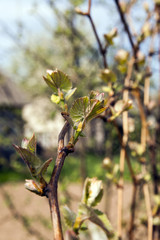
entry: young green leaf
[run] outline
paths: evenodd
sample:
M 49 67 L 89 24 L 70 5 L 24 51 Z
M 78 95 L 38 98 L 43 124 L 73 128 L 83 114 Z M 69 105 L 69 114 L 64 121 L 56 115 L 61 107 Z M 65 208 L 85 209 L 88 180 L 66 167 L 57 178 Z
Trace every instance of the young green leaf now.
M 48 86 L 52 89 L 54 94 L 58 94 L 58 90 L 62 90 L 67 92 L 68 91 L 72 88 L 72 84 L 68 76 L 59 70 L 56 69 L 55 71 L 49 70 L 47 71 L 47 75 L 44 79 Z
M 118 33 L 116 28 L 112 29 L 109 33 L 105 34 L 104 35 L 105 41 L 106 39 L 106 44 L 109 45 L 113 45 L 114 44 L 113 41 L 113 37 L 114 39 L 117 35 L 117 33 Z
M 16 145 L 13 145 L 15 149 L 20 155 L 24 161 L 27 165 L 30 171 L 32 176 L 35 177 L 37 176 L 37 171 L 41 164 L 41 162 L 39 158 L 27 149 L 20 147 Z
M 104 112 L 106 108 L 104 106 L 104 102 L 102 101 L 100 101 L 96 99 L 91 99 L 90 102 L 90 104 L 88 108 L 88 113 L 86 117 L 86 121 L 89 121 L 93 119 L 94 118 L 95 118 L 103 112 Z
M 112 70 L 108 69 L 103 70 L 101 72 L 101 76 L 100 74 L 101 79 L 107 83 L 109 82 L 113 83 L 111 82 L 116 82 L 117 78 L 115 74 Z
M 29 141 L 27 147 L 27 148 L 31 153 L 36 154 L 36 141 L 35 134 L 33 134 L 33 135 Z
M 104 93 L 100 93 L 97 91 L 92 90 L 90 93 L 89 97 L 90 101 L 91 99 L 95 99 L 101 101 L 103 101 L 104 97 Z
M 70 110 L 70 115 L 73 121 L 77 122 L 79 121 L 83 121 L 85 118 L 87 114 L 87 110 L 89 99 L 87 96 L 85 97 L 78 98 L 77 101 L 76 99 L 72 106 Z
M 99 219 L 101 220 L 101 223 L 98 221 L 97 223 L 96 217 L 94 220 L 92 217 L 92 222 L 93 222 L 98 225 L 99 225 L 99 222 L 100 224 L 100 227 L 103 229 L 107 232 L 108 232 L 107 235 L 109 239 L 118 239 L 109 220 L 105 214 L 99 210 L 98 209 L 94 209 L 94 212 L 98 218 Z
M 71 89 L 67 92 L 65 96 L 65 100 L 68 101 L 70 97 L 74 94 L 77 89 L 78 88 L 75 88 Z
M 76 214 L 72 211 L 71 210 L 68 206 L 63 206 L 62 210 L 64 219 L 65 219 L 65 222 L 68 227 L 72 228 L 75 222 L 76 216 Z
M 73 227 L 75 232 L 77 232 L 78 233 L 81 228 L 82 225 L 84 221 L 89 220 L 100 227 L 105 233 L 108 239 L 111 240 L 118 240 L 118 239 L 113 229 L 111 224 L 106 215 L 99 211 L 100 210 L 94 209 L 90 207 L 85 204 L 81 203 L 79 206 L 78 210 L 78 214 Z
M 92 119 L 96 117 L 104 111 L 105 111 L 104 102 L 103 100 L 97 100 L 99 99 L 103 99 L 103 94 L 97 94 L 97 92 L 92 91 L 89 98 L 86 96 L 87 97 L 78 98 L 73 104 L 70 110 L 70 115 L 73 121 L 77 122 L 82 121 L 80 122 L 86 121 L 86 122 L 91 120 Z M 95 97 L 94 99 L 92 98 Z
M 40 178 L 44 176 L 47 170 L 47 169 L 52 161 L 54 159 L 51 158 L 47 160 L 39 167 L 39 169 L 37 171 L 37 176 L 41 177 Z

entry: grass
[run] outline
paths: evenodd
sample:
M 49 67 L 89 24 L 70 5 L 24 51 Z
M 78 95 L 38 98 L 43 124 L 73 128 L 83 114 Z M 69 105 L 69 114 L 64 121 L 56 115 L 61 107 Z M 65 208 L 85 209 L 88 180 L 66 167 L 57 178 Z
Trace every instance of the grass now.
M 80 165 L 80 156 L 76 154 L 72 154 L 74 155 L 69 155 L 66 159 L 63 167 L 60 179 L 61 182 L 69 183 L 70 182 L 80 182 L 81 178 Z M 86 172 L 88 177 L 96 177 L 103 180 L 105 179 L 106 170 L 102 167 L 103 156 L 90 154 L 86 154 L 85 158 L 86 166 Z M 31 178 L 31 177 L 28 170 L 26 166 L 21 166 L 21 169 L 16 170 L 9 170 L 5 169 L 2 171 L 0 171 L 0 183 L 9 182 L 14 182 L 23 181 L 27 178 Z M 127 181 L 131 181 L 131 179 L 127 164 L 125 164 L 125 168 L 124 179 Z M 139 165 L 136 161 L 132 161 L 132 166 L 136 173 L 140 169 Z M 49 177 L 52 171 L 54 165 L 54 161 L 49 168 L 48 171 L 47 178 L 45 179 L 49 180 Z M 114 162 L 117 163 L 119 162 L 119 156 L 115 156 L 113 159 Z
M 16 172 L 18 171 L 14 170 L 2 169 L 4 170 L 0 171 L 0 185 L 1 183 L 10 182 L 17 182 L 22 181 L 27 178 L 28 178 L 28 177 L 29 173 L 28 175 L 27 170 L 25 174 L 23 170 L 21 173 L 20 171 Z
M 80 156 L 76 155 L 72 156 L 70 155 L 66 160 L 66 161 L 63 168 L 61 176 L 61 180 L 69 182 L 76 182 L 80 181 L 81 177 L 80 166 L 80 160 L 81 162 Z M 86 165 L 86 172 L 88 177 L 94 177 L 96 176 L 97 178 L 104 179 L 105 171 L 101 166 L 102 164 L 102 157 L 93 155 L 91 154 L 87 154 L 85 159 Z

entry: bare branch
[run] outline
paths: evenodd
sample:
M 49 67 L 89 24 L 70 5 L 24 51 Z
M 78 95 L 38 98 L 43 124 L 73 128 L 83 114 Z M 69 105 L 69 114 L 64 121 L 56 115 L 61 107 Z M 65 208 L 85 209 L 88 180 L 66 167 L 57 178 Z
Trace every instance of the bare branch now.
M 116 5 L 119 13 L 120 15 L 121 20 L 124 26 L 124 28 L 128 36 L 129 41 L 132 49 L 133 55 L 136 61 L 137 57 L 137 53 L 139 49 L 139 46 L 135 44 L 132 38 L 132 34 L 131 34 L 129 26 L 127 22 L 124 14 L 119 3 L 119 0 L 115 0 Z M 135 66 L 136 70 L 138 70 L 138 66 L 135 60 Z
M 50 209 L 53 227 L 53 230 L 54 240 L 63 240 L 63 236 L 61 222 L 59 207 L 58 200 L 58 192 L 57 194 L 58 186 L 58 182 L 59 178 L 64 162 L 65 159 L 68 153 L 65 151 L 63 151 L 64 145 L 64 138 L 69 128 L 69 123 L 66 121 L 59 135 L 58 140 L 58 147 L 57 156 L 55 164 L 49 183 L 46 188 L 45 191 L 46 195 L 49 200 Z

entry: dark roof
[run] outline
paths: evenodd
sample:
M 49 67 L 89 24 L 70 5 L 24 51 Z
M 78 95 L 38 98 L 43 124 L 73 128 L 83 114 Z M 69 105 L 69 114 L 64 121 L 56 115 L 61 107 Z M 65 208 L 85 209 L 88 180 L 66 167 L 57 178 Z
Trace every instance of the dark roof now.
M 21 90 L 19 86 L 11 80 L 3 75 L 4 74 L 0 73 L 0 106 L 14 106 L 18 107 L 22 106 L 28 102 L 27 94 L 22 90 Z

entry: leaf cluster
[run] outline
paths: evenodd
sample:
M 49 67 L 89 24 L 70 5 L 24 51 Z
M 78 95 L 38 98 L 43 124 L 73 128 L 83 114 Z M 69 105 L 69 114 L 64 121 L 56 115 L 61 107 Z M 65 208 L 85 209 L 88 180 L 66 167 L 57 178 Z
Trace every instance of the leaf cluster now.
M 109 220 L 105 214 L 97 209 L 93 208 L 100 202 L 103 195 L 103 188 L 102 181 L 98 180 L 96 179 L 98 178 L 87 178 L 84 185 L 83 193 L 81 203 L 80 201 L 77 214 L 73 213 L 66 205 L 63 209 L 63 213 L 65 221 L 68 227 L 72 229 L 76 234 L 78 236 L 80 231 L 83 231 L 87 229 L 86 225 L 84 224 L 86 221 L 90 221 L 100 227 L 105 233 L 108 239 L 113 240 L 114 238 L 114 240 L 118 239 Z
M 31 174 L 31 176 L 37 181 L 31 180 L 26 180 L 25 187 L 29 190 L 37 194 L 42 196 L 44 193 L 43 191 L 47 183 L 46 182 L 44 177 L 48 167 L 50 164 L 52 160 L 52 158 L 46 160 L 43 164 L 36 154 L 36 139 L 34 134 L 29 141 L 26 137 L 22 142 L 22 148 L 21 146 L 13 145 L 15 149 L 20 155 L 24 161 L 27 165 Z
M 62 112 L 62 116 L 68 121 L 73 128 L 74 129 L 74 133 L 70 141 L 70 144 L 75 144 L 77 141 L 79 136 L 83 136 L 83 131 L 86 123 L 87 123 L 94 118 L 95 118 L 103 112 L 105 111 L 106 107 L 105 108 L 106 102 L 104 99 L 104 94 L 96 91 L 91 91 L 91 93 L 87 96 L 82 97 L 75 100 L 70 109 L 68 109 L 68 104 L 67 102 L 72 95 L 73 95 L 76 90 L 76 88 L 72 88 L 72 84 L 68 76 L 62 72 L 56 69 L 55 72 L 51 70 L 47 71 L 47 76 L 43 78 L 45 81 L 52 90 L 53 92 L 51 99 L 52 101 L 60 106 L 64 112 Z

